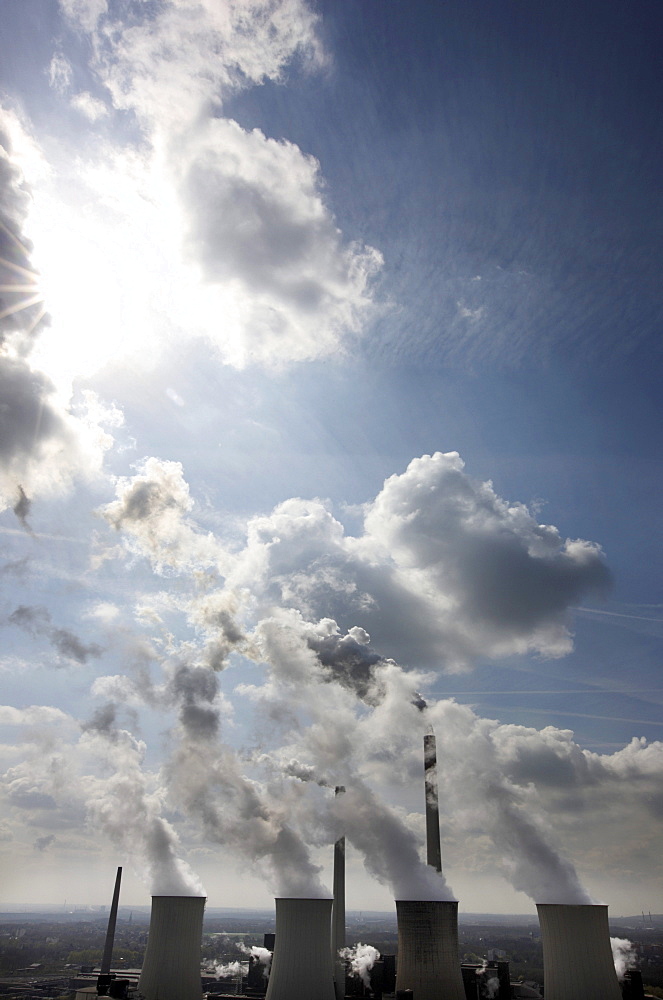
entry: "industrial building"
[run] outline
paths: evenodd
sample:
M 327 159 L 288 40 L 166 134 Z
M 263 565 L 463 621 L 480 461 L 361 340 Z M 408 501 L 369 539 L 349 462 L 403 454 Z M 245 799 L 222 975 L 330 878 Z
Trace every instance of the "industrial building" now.
M 268 935 L 273 957 L 268 979 L 250 962 L 248 975 L 237 984 L 245 997 L 265 996 L 265 1000 L 342 1000 L 347 995 L 382 996 L 394 995 L 401 1000 L 521 1000 L 543 996 L 534 986 L 510 982 L 508 961 L 460 965 L 458 939 L 458 902 L 447 900 L 396 900 L 398 956 L 382 956 L 371 972 L 369 985 L 348 982 L 344 963 L 339 960 L 339 951 L 345 942 L 345 843 L 340 839 L 334 850 L 334 899 L 276 898 L 276 936 Z M 636 970 L 629 971 L 620 987 L 613 963 L 606 905 L 537 904 L 543 947 L 546 1000 L 643 1000 L 642 980 Z M 119 890 L 119 869 L 109 927 L 96 993 L 118 998 L 134 995 L 145 1000 L 202 1000 L 201 945 L 205 897 L 196 896 L 153 896 L 147 951 L 137 986 L 114 980 L 109 967 Z M 424 746 L 428 862 L 440 872 L 441 865 L 434 734 L 427 733 Z M 77 1000 L 89 1000 L 89 989 L 77 993 Z

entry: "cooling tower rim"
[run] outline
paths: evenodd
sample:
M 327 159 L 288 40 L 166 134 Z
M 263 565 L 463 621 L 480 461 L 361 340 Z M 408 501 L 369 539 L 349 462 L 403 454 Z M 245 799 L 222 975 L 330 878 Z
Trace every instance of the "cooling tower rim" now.
M 277 901 L 279 900 L 292 901 L 322 901 L 324 902 L 333 901 L 333 896 L 277 896 L 273 898 Z
M 608 909 L 609 904 L 599 903 L 535 903 L 538 910 L 541 907 L 552 908 L 552 907 L 568 909 L 575 909 L 579 910 L 583 909 L 587 910 L 594 909 Z
M 431 905 L 433 906 L 441 904 L 458 906 L 460 902 L 456 899 L 445 899 L 441 900 L 421 899 L 407 897 L 407 898 L 400 897 L 395 899 L 395 903 L 415 903 L 421 905 Z
M 151 899 L 200 899 L 207 900 L 207 896 L 199 893 L 191 894 L 152 894 Z

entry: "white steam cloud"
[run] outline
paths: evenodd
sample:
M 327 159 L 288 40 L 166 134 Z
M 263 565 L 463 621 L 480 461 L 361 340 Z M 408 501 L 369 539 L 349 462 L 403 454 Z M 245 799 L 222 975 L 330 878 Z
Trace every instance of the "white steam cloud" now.
M 339 956 L 348 962 L 353 975 L 360 978 L 365 987 L 370 988 L 370 973 L 375 963 L 380 957 L 380 952 L 373 946 L 366 944 L 358 943 L 352 947 L 347 947 L 339 950 Z
M 85 778 L 90 817 L 118 844 L 131 851 L 167 891 L 192 891 L 174 828 L 181 816 L 201 837 L 249 863 L 279 896 L 328 896 L 310 848 L 329 846 L 341 835 L 359 852 L 368 871 L 402 899 L 454 899 L 447 881 L 423 862 L 423 785 L 421 738 L 431 724 L 436 732 L 445 858 L 462 867 L 462 844 L 538 902 L 591 902 L 591 897 L 559 845 L 579 813 L 562 803 L 572 795 L 628 803 L 627 787 L 653 804 L 660 789 L 661 745 L 639 741 L 611 756 L 581 751 L 568 732 L 499 725 L 450 700 L 438 701 L 427 692 L 431 676 L 389 658 L 389 637 L 399 631 L 410 644 L 414 662 L 426 664 L 434 649 L 444 649 L 446 667 L 468 666 L 473 651 L 490 657 L 531 647 L 556 656 L 570 643 L 565 610 L 581 589 L 604 585 L 609 577 L 599 548 L 588 542 L 564 542 L 554 528 L 540 526 L 523 506 L 502 501 L 489 485 L 470 480 L 455 454 L 416 459 L 402 476 L 393 476 L 365 511 L 364 532 L 351 538 L 323 504 L 290 500 L 266 517 L 250 519 L 245 546 L 232 547 L 197 526 L 197 509 L 180 465 L 148 458 L 131 478 L 117 481 L 117 499 L 104 508 L 105 519 L 120 535 L 128 559 L 146 558 L 153 569 L 178 581 L 177 587 L 138 599 L 136 625 L 150 635 L 135 638 L 125 675 L 97 679 L 93 693 L 108 700 L 86 726 L 80 745 L 113 763 L 113 774 Z M 255 660 L 257 683 L 236 683 L 234 697 L 252 702 L 270 733 L 270 750 L 238 755 L 222 738 L 231 707 L 219 686 L 219 674 L 238 652 Z M 118 711 L 143 706 L 175 716 L 168 757 L 157 781 L 144 768 L 144 745 L 115 724 Z M 49 784 L 18 771 L 9 781 L 15 802 L 48 804 Z M 408 790 L 415 784 L 422 792 L 414 814 L 386 804 L 394 789 Z M 52 627 L 29 607 L 15 624 Z M 312 613 L 336 602 L 344 609 L 344 620 Z M 104 614 L 115 643 L 124 634 L 116 614 Z M 490 608 L 492 589 L 500 592 L 502 618 Z M 335 798 L 328 790 L 341 783 L 347 794 Z M 378 628 L 379 648 L 367 627 L 370 620 Z M 425 618 L 432 601 L 437 608 L 433 623 Z
M 619 980 L 623 980 L 627 970 L 638 966 L 638 957 L 637 952 L 630 940 L 611 936 L 610 941 L 616 973 Z

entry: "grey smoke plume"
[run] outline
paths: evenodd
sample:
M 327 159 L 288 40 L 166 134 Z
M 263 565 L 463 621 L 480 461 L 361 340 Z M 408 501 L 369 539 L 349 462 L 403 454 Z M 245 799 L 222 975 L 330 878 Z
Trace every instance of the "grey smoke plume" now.
M 205 895 L 202 885 L 190 868 L 179 856 L 179 842 L 174 828 L 162 815 L 162 792 L 157 788 L 150 788 L 150 780 L 143 768 L 145 746 L 134 739 L 128 731 L 113 727 L 115 707 L 107 706 L 83 727 L 82 746 L 97 753 L 110 769 L 108 778 L 86 778 L 86 806 L 91 825 L 105 834 L 124 852 L 132 857 L 139 874 L 146 876 L 153 895 Z
M 8 618 L 8 622 L 21 628 L 32 635 L 43 635 L 57 651 L 67 658 L 84 665 L 90 658 L 102 656 L 103 650 L 97 643 L 86 644 L 69 629 L 60 628 L 53 625 L 50 613 L 46 608 L 39 606 L 30 606 L 20 605 Z
M 309 765 L 305 765 L 293 758 L 286 763 L 282 769 L 284 775 L 296 778 L 302 781 L 312 781 L 321 787 L 329 787 L 329 783 L 326 779 L 316 776 L 315 769 Z
M 198 818 L 208 839 L 226 846 L 267 872 L 279 896 L 328 897 L 329 893 L 319 880 L 320 868 L 311 862 L 308 849 L 301 838 L 287 822 L 285 816 L 264 800 L 257 785 L 242 775 L 235 753 L 219 741 L 220 711 L 217 703 L 218 681 L 214 672 L 203 668 L 178 665 L 168 686 L 169 696 L 178 710 L 181 729 L 177 744 L 165 769 L 172 795 L 187 814 Z
M 35 849 L 40 852 L 43 852 L 49 848 L 56 840 L 55 835 L 51 834 L 40 837 L 35 840 L 34 845 Z
M 253 754 L 250 759 L 252 763 L 266 768 L 271 771 L 278 772 L 287 777 L 291 777 L 303 782 L 312 782 L 321 787 L 330 787 L 331 782 L 318 774 L 315 767 L 303 763 L 294 757 L 287 760 L 280 760 L 275 754 Z
M 515 888 L 526 893 L 536 902 L 584 904 L 596 902 L 584 888 L 573 864 L 562 856 L 549 841 L 541 820 L 537 817 L 530 817 L 514 800 L 513 794 L 503 782 L 491 792 L 495 799 L 489 806 L 489 811 L 494 811 L 494 820 L 491 826 L 491 834 L 497 847 L 504 851 L 504 870 Z
M 23 526 L 27 531 L 31 531 L 30 526 L 26 520 L 32 505 L 31 501 L 20 484 L 18 486 L 19 499 L 13 507 L 13 511 Z
M 114 703 L 110 702 L 96 709 L 91 719 L 81 723 L 81 728 L 83 732 L 98 733 L 113 742 L 117 742 L 118 732 L 115 726 L 117 715 L 117 708 Z
M 381 662 L 382 657 L 370 648 L 370 637 L 364 629 L 354 626 L 344 636 L 330 618 L 319 621 L 317 633 L 309 632 L 307 636 L 307 644 L 316 654 L 321 664 L 329 670 L 330 677 L 356 693 L 358 697 L 366 700 L 374 680 L 374 667 Z
M 502 857 L 501 869 L 515 888 L 526 893 L 536 902 L 578 904 L 595 902 L 583 887 L 574 866 L 555 848 L 548 823 L 544 819 L 541 803 L 536 800 L 534 786 L 519 787 L 509 778 L 503 752 L 495 737 L 496 725 L 478 717 L 467 707 L 448 702 L 431 707 L 438 736 L 438 776 L 444 788 L 444 797 L 465 822 L 490 835 Z
M 366 785 L 356 782 L 353 787 L 346 787 L 345 795 L 336 796 L 329 808 L 336 817 L 337 827 L 363 856 L 365 868 L 381 882 L 390 886 L 396 899 L 413 900 L 454 900 L 454 896 L 444 877 L 422 861 L 419 852 L 419 844 L 414 834 L 387 805 L 381 802 Z

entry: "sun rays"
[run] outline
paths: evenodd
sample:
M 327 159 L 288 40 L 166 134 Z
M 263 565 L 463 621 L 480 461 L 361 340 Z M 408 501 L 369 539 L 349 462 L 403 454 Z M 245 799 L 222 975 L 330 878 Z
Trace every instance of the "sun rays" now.
M 20 325 L 22 333 L 31 335 L 46 313 L 43 293 L 40 286 L 40 275 L 29 267 L 8 259 L 4 256 L 0 256 L 0 317 L 0 321 L 24 313 L 33 307 L 38 306 L 32 315 L 26 316 Z M 9 242 L 10 247 L 14 247 L 25 261 L 29 251 L 7 225 L 0 220 L 0 232 Z M 10 297 L 7 301 L 4 296 Z

